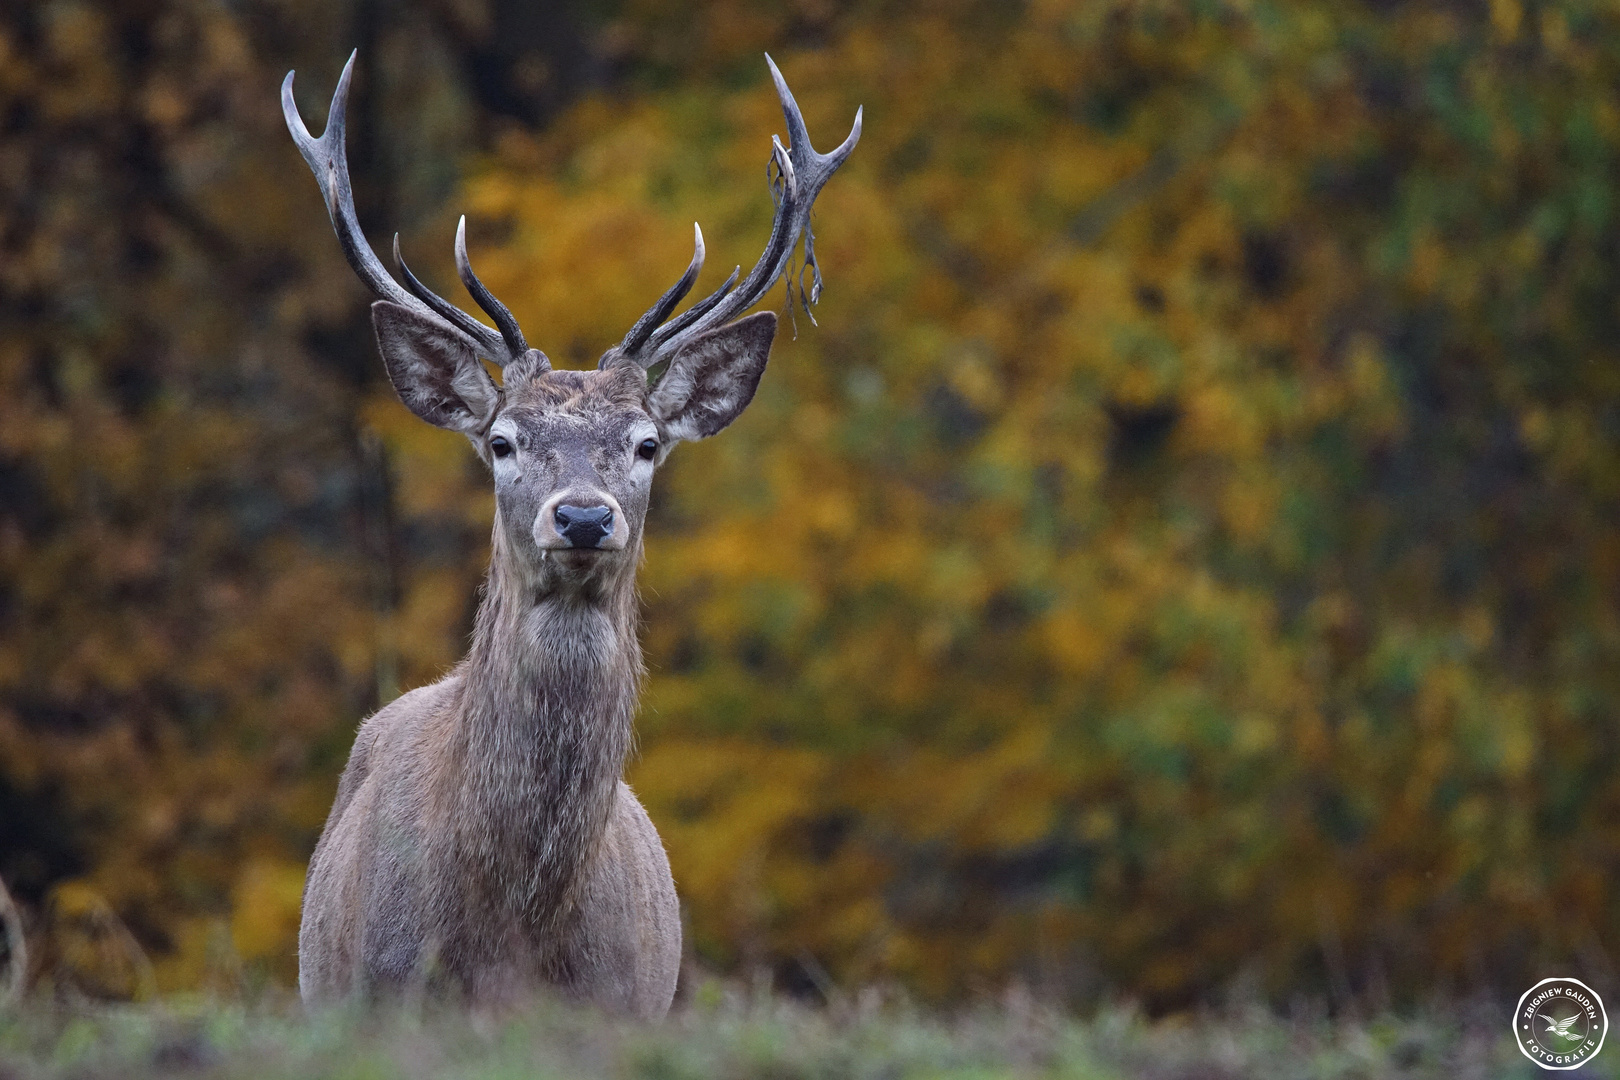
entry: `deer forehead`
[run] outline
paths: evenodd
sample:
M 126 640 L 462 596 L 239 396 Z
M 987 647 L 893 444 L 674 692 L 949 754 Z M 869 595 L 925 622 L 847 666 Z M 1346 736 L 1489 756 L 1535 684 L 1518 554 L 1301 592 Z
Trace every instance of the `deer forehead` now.
M 524 406 L 546 411 L 596 411 L 631 408 L 639 410 L 644 406 L 647 388 L 645 372 L 622 366 L 603 370 L 549 370 L 527 377 L 508 379 L 506 394 L 510 407 Z
M 652 435 L 655 426 L 645 407 L 645 378 L 628 379 L 615 372 L 562 370 L 549 372 L 508 389 L 505 404 L 491 430 L 509 429 L 524 444 L 542 445 L 583 441 L 623 441 L 643 430 Z

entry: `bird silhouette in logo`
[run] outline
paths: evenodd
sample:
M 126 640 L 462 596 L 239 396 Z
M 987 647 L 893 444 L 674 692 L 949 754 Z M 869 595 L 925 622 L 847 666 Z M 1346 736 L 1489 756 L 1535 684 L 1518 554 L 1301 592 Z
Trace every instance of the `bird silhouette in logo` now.
M 1548 1034 L 1558 1035 L 1567 1040 L 1580 1040 L 1583 1036 L 1570 1032 L 1571 1026 L 1580 1018 L 1578 1013 L 1558 1022 L 1546 1014 L 1537 1014 L 1546 1022 Z

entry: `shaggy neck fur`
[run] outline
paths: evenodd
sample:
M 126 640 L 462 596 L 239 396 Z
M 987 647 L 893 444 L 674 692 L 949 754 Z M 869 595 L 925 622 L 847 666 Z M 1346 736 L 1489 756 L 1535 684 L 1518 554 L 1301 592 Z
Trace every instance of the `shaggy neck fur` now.
M 490 569 L 470 651 L 463 665 L 463 700 L 450 748 L 454 764 L 448 798 L 455 855 L 466 876 L 459 887 L 477 891 L 495 926 L 514 918 L 543 936 L 571 911 L 577 886 L 606 826 L 632 737 L 632 722 L 643 668 L 635 623 L 634 571 L 640 551 L 626 552 L 596 579 L 581 583 L 554 573 L 531 574 L 516 565 L 497 518 Z

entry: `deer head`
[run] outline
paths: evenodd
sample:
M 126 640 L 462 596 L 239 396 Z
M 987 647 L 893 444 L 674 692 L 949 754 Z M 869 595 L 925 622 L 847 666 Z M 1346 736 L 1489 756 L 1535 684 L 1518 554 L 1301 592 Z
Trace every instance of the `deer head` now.
M 653 472 L 677 441 L 707 438 L 729 425 L 751 401 L 763 373 L 776 329 L 776 314 L 767 312 L 741 317 L 781 278 L 788 279 L 790 305 L 794 294 L 789 268 L 802 236 L 801 303 L 816 303 L 822 287 L 808 218 L 816 195 L 860 139 L 861 111 L 847 139 L 829 155 L 812 149 L 799 108 L 775 63 L 766 57 L 786 118 L 789 148 L 774 137 L 770 176 L 776 211 L 765 251 L 739 286 L 740 266 L 714 293 L 671 318 L 696 281 L 706 255 L 701 230 L 695 226 L 695 253 L 684 275 L 602 357 L 595 371 L 555 370 L 544 353 L 529 347 L 511 312 L 477 279 L 467 258 L 464 216 L 456 234 L 458 276 L 478 305 L 497 325 L 492 329 L 427 289 L 404 264 L 396 234 L 393 253 L 403 286 L 381 265 L 358 227 L 344 148 L 345 109 L 354 60 L 351 54 L 334 93 L 325 133 L 312 138 L 296 109 L 290 72 L 281 87 L 285 121 L 321 188 L 337 235 L 351 267 L 379 298 L 372 306 L 374 329 L 389 378 L 406 408 L 429 423 L 465 434 L 493 472 L 497 499 L 496 549 L 531 586 L 604 585 L 634 574 Z M 497 387 L 480 358 L 500 366 L 503 380 Z

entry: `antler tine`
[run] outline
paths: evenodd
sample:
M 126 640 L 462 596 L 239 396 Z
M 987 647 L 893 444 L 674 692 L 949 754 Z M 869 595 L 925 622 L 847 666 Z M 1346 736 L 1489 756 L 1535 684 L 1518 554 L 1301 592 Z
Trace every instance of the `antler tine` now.
M 797 189 L 792 161 L 778 140 L 773 137 L 773 161 L 780 171 L 783 196 L 773 219 L 772 231 L 764 252 L 739 289 L 733 291 L 731 286 L 737 272 L 720 289 L 653 336 L 656 348 L 643 348 L 638 354 L 622 353 L 634 357 L 643 368 L 654 367 L 664 353 L 684 342 L 699 322 L 711 325 L 728 320 L 745 309 L 767 291 L 774 276 L 771 271 L 791 247 L 794 238 L 789 228 Z
M 301 117 L 293 95 L 294 73 L 290 71 L 283 81 L 281 94 L 284 117 L 295 144 L 316 177 L 344 255 L 355 273 L 379 297 L 426 315 L 435 315 L 471 339 L 476 350 L 503 366 L 525 354 L 523 346 L 514 350 L 508 334 L 499 334 L 432 293 L 405 268 L 395 237 L 395 257 L 410 288 L 407 292 L 388 272 L 365 239 L 358 223 L 345 149 L 346 107 L 357 50 L 349 56 L 334 92 L 325 130 L 319 139 L 312 136 Z
M 477 277 L 471 267 L 466 248 L 466 219 L 464 214 L 458 224 L 455 246 L 455 250 L 458 273 L 464 286 L 477 303 L 495 322 L 508 350 L 513 358 L 521 357 L 529 350 L 516 320 L 507 307 L 497 299 Z
M 656 352 L 664 340 L 684 329 L 710 310 L 723 299 L 735 286 L 740 276 L 741 267 L 737 266 L 726 280 L 718 289 L 703 300 L 696 303 L 680 316 L 658 328 L 651 338 L 649 348 Z
M 480 333 L 489 333 L 488 329 L 467 314 L 437 295 L 416 277 L 403 259 L 399 234 L 395 233 L 393 240 L 393 255 L 396 268 L 410 292 L 425 303 L 437 314 L 463 331 L 475 336 Z
M 835 150 L 825 155 L 817 153 L 810 142 L 800 108 L 774 60 L 767 53 L 766 58 L 782 107 L 792 146 L 784 155 L 779 139 L 772 139 L 779 169 L 786 160 L 792 167 L 784 170 L 784 183 L 777 218 L 787 226 L 783 231 L 784 242 L 777 248 L 775 228 L 767 249 L 743 286 L 724 304 L 697 320 L 680 337 L 679 343 L 673 340 L 665 347 L 673 347 L 740 314 L 759 299 L 784 272 L 800 235 L 805 237 L 805 262 L 814 272 L 813 295 L 819 299 L 819 269 L 815 269 L 813 242 L 810 237 L 809 218 L 814 201 L 825 183 L 850 154 L 860 138 L 864 110 L 858 109 L 850 134 Z
M 863 107 L 859 107 L 850 133 L 842 143 L 829 154 L 822 155 L 813 150 L 801 112 L 792 93 L 774 60 L 766 53 L 766 60 L 782 105 L 789 135 L 791 152 L 811 202 L 824 184 L 849 155 L 857 144 L 861 134 L 863 118 Z
M 801 286 L 801 300 L 808 314 L 808 306 L 818 302 L 822 288 L 822 279 L 814 251 L 814 237 L 809 221 L 810 210 L 820 190 L 858 144 L 862 129 L 863 109 L 859 106 L 850 133 L 844 141 L 830 153 L 823 155 L 816 152 L 810 142 L 800 108 L 774 60 L 767 54 L 766 59 L 782 105 L 790 139 L 790 149 L 803 191 L 802 231 L 804 250 L 803 270 L 808 270 L 812 276 L 812 284 L 807 296 Z
M 392 301 L 420 310 L 422 306 L 404 292 L 385 270 L 363 238 L 358 225 L 345 150 L 346 106 L 357 50 L 345 64 L 332 99 L 325 131 L 318 140 L 312 136 L 302 120 L 293 95 L 294 72 L 289 72 L 281 85 L 284 117 L 294 140 L 320 186 L 330 217 L 347 260 L 358 276 L 377 294 Z
M 732 291 L 728 285 L 631 349 L 632 338 L 663 305 L 663 300 L 644 316 L 620 350 L 621 356 L 633 356 L 641 366 L 651 368 L 663 357 L 708 330 L 735 319 L 755 303 L 784 275 L 800 237 L 804 238 L 804 267 L 813 275 L 808 295 L 801 287 L 801 301 L 807 306 L 818 301 L 822 283 L 808 219 L 815 199 L 826 182 L 850 154 L 860 139 L 863 111 L 858 109 L 850 134 L 830 154 L 820 154 L 812 147 L 802 114 L 776 63 L 765 55 L 784 112 L 791 148 L 784 148 L 779 138 L 773 137 L 772 163 L 778 172 L 772 189 L 777 201 L 770 237 L 758 261 L 739 287 Z
M 704 263 L 706 251 L 700 225 L 694 221 L 694 253 L 686 271 L 633 326 L 621 343 L 619 350 L 620 355 L 632 355 L 644 345 L 655 331 L 669 316 L 681 300 L 690 292 Z

